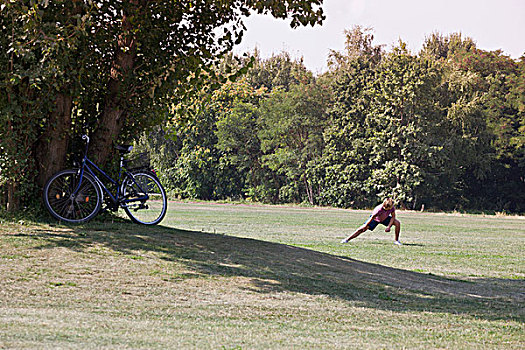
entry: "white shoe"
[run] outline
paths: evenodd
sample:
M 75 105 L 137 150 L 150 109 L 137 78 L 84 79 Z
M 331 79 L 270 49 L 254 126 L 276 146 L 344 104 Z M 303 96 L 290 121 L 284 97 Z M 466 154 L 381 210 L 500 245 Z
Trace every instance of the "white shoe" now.
M 339 243 L 343 244 L 347 243 L 350 241 L 346 238 L 344 239 Z
M 397 239 L 394 243 L 395 245 L 402 246 L 403 244 L 398 240 Z

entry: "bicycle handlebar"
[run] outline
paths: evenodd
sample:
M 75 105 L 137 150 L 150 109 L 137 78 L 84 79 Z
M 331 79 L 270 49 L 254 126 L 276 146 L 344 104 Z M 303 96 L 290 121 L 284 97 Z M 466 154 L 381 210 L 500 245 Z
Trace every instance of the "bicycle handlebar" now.
M 86 140 L 86 145 L 84 155 L 84 160 L 87 156 L 87 155 L 89 144 L 90 139 L 88 135 L 84 134 L 83 136 L 82 134 L 82 139 L 85 140 Z

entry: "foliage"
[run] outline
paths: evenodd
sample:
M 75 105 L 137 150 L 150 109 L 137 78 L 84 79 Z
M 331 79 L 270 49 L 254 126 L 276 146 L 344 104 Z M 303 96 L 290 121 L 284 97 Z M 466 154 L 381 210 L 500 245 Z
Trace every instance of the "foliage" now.
M 0 40 L 0 64 L 7 69 L 0 70 L 0 145 L 3 154 L 1 159 L 0 188 L 9 193 L 0 196 L 9 206 L 9 210 L 18 210 L 21 198 L 33 198 L 33 192 L 26 189 L 42 186 L 49 175 L 67 165 L 67 155 L 78 148 L 78 135 L 86 132 L 92 135 L 91 156 L 102 164 L 111 158 L 112 143 L 132 140 L 139 137 L 142 131 L 159 124 L 175 112 L 180 118 L 192 113 L 195 99 L 205 87 L 217 87 L 229 77 L 233 80 L 242 72 L 220 75 L 211 67 L 241 39 L 245 29 L 243 20 L 252 13 L 268 13 L 277 18 L 289 19 L 292 27 L 320 24 L 324 18 L 321 7 L 322 0 L 244 1 L 232 1 L 203 0 L 197 1 L 93 0 L 27 0 L 19 1 L 1 0 L 0 5 L 0 27 L 3 34 Z
M 166 167 L 161 161 L 157 165 L 161 172 L 167 172 L 171 174 L 167 187 L 180 197 L 216 199 L 234 198 L 268 202 L 291 201 L 308 201 L 313 204 L 313 180 L 307 175 L 310 165 L 320 153 L 323 147 L 322 132 L 324 128 L 324 111 L 328 103 L 328 89 L 315 83 L 312 74 L 308 72 L 301 61 L 294 61 L 285 53 L 263 60 L 255 53 L 253 62 L 244 77 L 234 82 L 228 81 L 217 90 L 209 92 L 203 99 L 204 103 L 200 105 L 198 117 L 194 121 L 184 122 L 177 121 L 168 126 L 180 146 L 176 151 L 164 157 L 176 168 Z M 206 149 L 206 161 L 202 167 L 188 167 L 192 154 L 203 147 Z M 216 69 L 226 70 L 227 65 L 237 67 L 239 63 L 230 55 Z M 187 191 L 188 186 L 209 188 L 205 196 L 194 191 Z M 157 153 L 157 148 L 150 143 L 150 148 Z M 279 79 L 262 79 L 274 75 Z M 203 128 L 207 130 L 202 133 L 193 133 Z M 207 174 L 201 177 L 201 169 Z M 293 186 L 288 185 L 290 181 L 294 182 Z
M 307 70 L 301 59 L 294 61 L 286 51 L 264 60 L 256 49 L 251 57 L 228 54 L 244 33 L 243 19 L 252 12 L 269 13 L 278 18 L 291 18 L 291 27 L 320 23 L 323 19 L 320 0 L 284 1 L 226 1 L 208 0 L 185 2 L 130 0 L 126 1 L 2 0 L 0 7 L 0 63 L 4 68 L 0 73 L 0 203 L 11 211 L 27 205 L 50 174 L 69 165 L 80 148 L 78 135 L 87 132 L 93 139 L 90 157 L 102 163 L 112 160 L 112 143 L 139 140 L 137 147 L 148 151 L 166 186 L 175 197 L 209 199 L 244 199 L 268 202 L 291 202 L 350 207 L 370 207 L 386 196 L 393 196 L 403 208 L 484 209 L 524 212 L 523 195 L 525 182 L 525 59 L 515 60 L 498 51 L 488 52 L 477 48 L 474 41 L 459 34 L 430 34 L 418 55 L 408 51 L 402 41 L 388 52 L 382 45 L 374 45 L 372 29 L 357 26 L 345 32 L 346 42 L 344 51 L 329 53 L 327 73 L 317 76 Z
M 307 202 L 311 204 L 316 204 L 319 191 L 318 184 L 312 174 L 312 170 L 316 162 L 321 155 L 324 147 L 323 132 L 326 125 L 326 111 L 330 97 L 327 87 L 314 82 L 309 84 L 295 85 L 287 92 L 280 89 L 275 90 L 262 104 L 261 109 L 259 136 L 261 143 L 261 148 L 264 153 L 262 160 L 268 167 L 286 179 L 279 191 L 279 200 L 285 202 Z
M 473 209 L 524 211 L 519 197 L 524 188 L 523 169 L 523 61 L 515 61 L 497 52 L 487 52 L 477 49 L 472 39 L 456 34 L 445 36 L 435 33 L 428 38 L 419 54 L 410 53 L 402 41 L 389 52 L 374 44 L 371 30 L 358 27 L 346 32 L 347 40 L 344 52 L 332 52 L 329 59 L 330 71 L 316 78 L 306 70 L 301 60 L 293 61 L 286 52 L 263 60 L 256 50 L 245 75 L 235 82 L 226 82 L 217 90 L 209 92 L 197 122 L 191 127 L 207 131 L 194 134 L 175 122 L 171 127 L 180 146 L 170 162 L 181 175 L 170 177 L 178 181 L 175 192 L 182 197 L 217 199 L 235 198 L 272 202 L 292 202 L 349 207 L 371 207 L 386 196 L 393 196 L 400 206 L 408 208 Z M 228 56 L 215 68 L 219 72 L 232 72 L 246 64 L 246 59 Z M 206 195 L 184 190 L 190 182 L 190 188 L 207 188 Z M 193 166 L 198 158 L 201 166 Z
M 500 53 L 486 53 L 475 48 L 471 39 L 462 40 L 460 34 L 445 38 L 435 34 L 428 40 L 419 56 L 409 53 L 402 42 L 387 55 L 372 49 L 370 36 L 357 27 L 349 36 L 345 54 L 332 55 L 335 63 L 331 73 L 335 91 L 331 124 L 325 131 L 326 147 L 322 159 L 320 172 L 324 181 L 323 191 L 324 203 L 334 205 L 371 206 L 385 196 L 394 196 L 402 206 L 414 208 L 424 205 L 443 209 L 462 208 L 480 208 L 524 210 L 514 194 L 524 190 L 523 178 L 508 176 L 524 172 L 509 165 L 503 167 L 512 170 L 506 175 L 500 170 L 502 157 L 498 155 L 498 143 L 508 145 L 512 143 L 504 139 L 503 134 L 498 135 L 491 119 L 501 123 L 506 119 L 501 113 L 488 113 L 489 101 L 503 110 L 505 103 L 504 98 L 494 102 L 493 94 L 505 92 L 504 83 L 494 84 L 495 77 L 505 77 L 505 71 L 517 72 L 517 63 L 500 57 Z M 509 112 L 512 119 L 519 116 L 516 110 Z M 505 178 L 501 186 L 496 185 L 498 177 Z M 476 62 L 477 71 L 466 65 Z M 494 169 L 498 169 L 499 176 L 494 175 Z M 494 181 L 487 187 L 487 181 Z
M 525 136 L 523 105 L 523 82 L 525 78 L 523 69 L 524 61 L 515 61 L 504 55 L 500 51 L 488 52 L 481 50 L 473 50 L 469 52 L 458 54 L 454 59 L 454 65 L 459 71 L 472 76 L 472 85 L 478 100 L 480 118 L 485 122 L 488 135 L 483 144 L 489 147 L 490 156 L 485 167 L 485 176 L 471 183 L 471 188 L 479 193 L 477 206 L 491 207 L 496 206 L 501 209 L 513 211 L 523 211 L 525 207 L 522 203 L 521 194 L 525 186 L 525 169 L 524 164 L 525 146 L 523 141 Z

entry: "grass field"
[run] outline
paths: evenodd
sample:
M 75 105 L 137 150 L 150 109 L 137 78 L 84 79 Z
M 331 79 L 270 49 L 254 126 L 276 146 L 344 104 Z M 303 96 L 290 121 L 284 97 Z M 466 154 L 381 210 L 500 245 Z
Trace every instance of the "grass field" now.
M 126 220 L 98 221 L 79 226 L 70 226 L 48 223 L 0 221 L 0 348 L 69 348 L 92 349 L 110 348 L 177 349 L 382 349 L 386 348 L 525 349 L 525 218 L 397 212 L 402 224 L 401 240 L 406 244 L 400 247 L 393 245 L 393 234 L 378 228 L 344 245 L 338 242 L 366 219 L 368 212 L 333 209 L 172 202 L 162 226 L 146 227 L 133 224 Z

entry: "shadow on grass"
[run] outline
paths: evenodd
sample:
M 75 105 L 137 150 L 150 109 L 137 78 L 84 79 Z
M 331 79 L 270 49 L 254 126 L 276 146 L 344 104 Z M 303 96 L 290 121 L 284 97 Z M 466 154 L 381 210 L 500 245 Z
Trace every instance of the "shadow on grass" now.
M 188 278 L 198 278 L 202 276 L 243 276 L 251 279 L 250 290 L 260 293 L 271 293 L 286 291 L 315 295 L 324 295 L 356 303 L 360 306 L 392 311 L 409 312 L 430 312 L 460 314 L 491 320 L 495 319 L 524 321 L 525 280 L 482 278 L 464 280 L 448 278 L 388 267 L 287 245 L 252 239 L 181 230 L 163 227 L 145 227 L 127 223 L 103 224 L 94 223 L 84 226 L 74 226 L 64 231 L 43 229 L 34 231 L 27 235 L 45 242 L 37 248 L 42 249 L 64 247 L 80 252 L 95 244 L 101 244 L 115 251 L 133 255 L 138 251 L 154 253 L 161 259 L 183 263 L 193 271 Z

